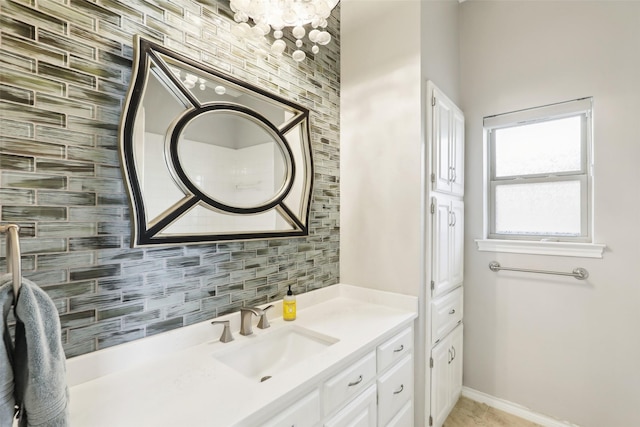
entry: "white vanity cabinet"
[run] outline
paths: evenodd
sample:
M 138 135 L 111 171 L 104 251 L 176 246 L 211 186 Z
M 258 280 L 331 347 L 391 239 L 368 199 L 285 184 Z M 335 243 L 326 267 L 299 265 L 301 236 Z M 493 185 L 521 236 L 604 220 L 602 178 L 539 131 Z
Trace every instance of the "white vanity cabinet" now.
M 335 427 L 413 427 L 413 392 L 414 387 L 413 328 L 409 326 L 380 343 L 372 347 L 363 356 L 343 367 L 337 367 L 337 371 L 322 380 L 314 390 L 290 405 L 263 425 L 271 427 L 312 426 Z
M 461 110 L 434 85 L 430 81 L 428 89 L 430 96 L 431 106 L 430 129 L 432 141 L 432 169 L 431 178 L 433 191 L 462 196 L 464 192 L 464 116 Z
M 409 427 L 413 426 L 413 350 L 414 336 L 412 327 L 408 327 L 376 346 L 375 350 L 339 373 L 324 383 L 325 410 L 331 410 L 351 396 L 358 395 L 334 416 L 324 423 L 324 427 L 337 427 L 376 426 L 380 427 L 395 426 Z M 364 385 L 366 390 L 360 393 L 354 393 L 360 385 Z M 375 405 L 371 406 L 371 391 L 375 392 L 373 399 Z M 373 365 L 373 377 L 369 377 Z M 370 386 L 371 378 L 376 378 Z

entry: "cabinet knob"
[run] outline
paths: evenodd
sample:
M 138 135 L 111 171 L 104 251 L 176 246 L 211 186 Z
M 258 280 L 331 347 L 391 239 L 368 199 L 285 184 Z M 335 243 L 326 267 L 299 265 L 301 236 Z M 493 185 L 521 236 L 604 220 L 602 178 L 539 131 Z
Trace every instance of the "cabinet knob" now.
M 402 344 L 399 348 L 393 350 L 394 353 L 403 351 L 404 347 Z
M 455 309 L 451 309 L 449 312 L 450 315 L 455 314 L 456 310 Z
M 403 390 L 404 386 L 403 388 L 403 384 L 401 384 L 399 389 L 393 392 L 394 396 L 396 394 L 400 394 Z

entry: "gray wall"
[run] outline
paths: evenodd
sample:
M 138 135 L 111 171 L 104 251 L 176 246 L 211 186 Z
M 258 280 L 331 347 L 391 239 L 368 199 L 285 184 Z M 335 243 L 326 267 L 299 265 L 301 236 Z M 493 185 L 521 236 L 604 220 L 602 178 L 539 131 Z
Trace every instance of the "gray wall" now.
M 468 1 L 460 4 L 461 105 L 466 117 L 465 314 L 464 385 L 584 427 L 623 427 L 639 425 L 640 361 L 640 287 L 634 270 L 640 259 L 640 191 L 640 149 L 638 128 L 640 83 L 639 27 L 640 3 L 607 1 Z M 483 144 L 482 117 L 576 98 L 594 96 L 594 174 L 595 242 L 608 245 L 602 259 L 478 252 L 474 240 L 482 237 Z M 591 273 L 585 282 L 553 276 L 490 271 L 487 264 L 495 259 L 505 266 L 564 271 L 583 266 Z
M 314 58 L 297 65 L 289 56 L 260 58 L 255 48 L 231 36 L 232 17 L 226 1 L 70 0 L 67 5 L 51 0 L 40 0 L 35 7 L 21 1 L 0 0 L 0 218 L 3 223 L 14 222 L 20 224 L 24 276 L 36 282 L 52 297 L 59 310 L 66 354 L 70 357 L 202 321 L 252 305 L 281 298 L 289 283 L 297 294 L 338 283 L 339 221 L 339 7 L 335 9 L 329 27 L 335 39 Z M 266 240 L 145 249 L 129 249 L 130 215 L 117 153 L 117 131 L 123 102 L 130 78 L 133 34 L 139 34 L 217 69 L 306 106 L 311 110 L 311 134 L 315 174 L 309 238 Z M 3 243 L 0 269 L 5 267 Z

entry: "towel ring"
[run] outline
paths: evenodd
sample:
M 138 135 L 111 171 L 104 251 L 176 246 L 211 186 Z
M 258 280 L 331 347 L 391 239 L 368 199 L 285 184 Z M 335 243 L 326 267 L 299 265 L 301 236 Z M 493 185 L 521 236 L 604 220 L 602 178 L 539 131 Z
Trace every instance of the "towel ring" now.
M 21 256 L 19 244 L 19 226 L 15 224 L 9 224 L 5 226 L 0 226 L 0 232 L 3 232 L 7 234 L 6 239 L 6 255 L 7 273 L 13 273 L 13 282 L 14 302 L 17 301 L 18 296 L 22 282 L 21 267 Z

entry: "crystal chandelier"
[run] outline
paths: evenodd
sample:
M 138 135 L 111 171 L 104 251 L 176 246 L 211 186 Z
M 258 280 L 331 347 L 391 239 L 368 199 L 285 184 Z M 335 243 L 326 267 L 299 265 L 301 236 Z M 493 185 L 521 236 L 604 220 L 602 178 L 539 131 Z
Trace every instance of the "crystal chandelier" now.
M 331 36 L 325 29 L 327 25 L 327 19 L 339 0 L 230 0 L 231 9 L 235 13 L 234 18 L 238 25 L 233 28 L 233 33 L 242 38 L 262 38 L 267 35 L 273 30 L 274 41 L 271 47 L 271 52 L 277 55 L 282 54 L 286 47 L 283 37 L 283 28 L 292 27 L 291 33 L 296 40 L 296 50 L 291 54 L 294 60 L 300 62 L 304 60 L 306 56 L 305 52 L 301 49 L 305 35 L 313 45 L 311 51 L 316 55 L 319 51 L 319 45 L 327 45 L 331 40 Z M 311 29 L 307 35 L 305 24 L 311 24 Z M 248 23 L 252 20 L 253 26 Z

